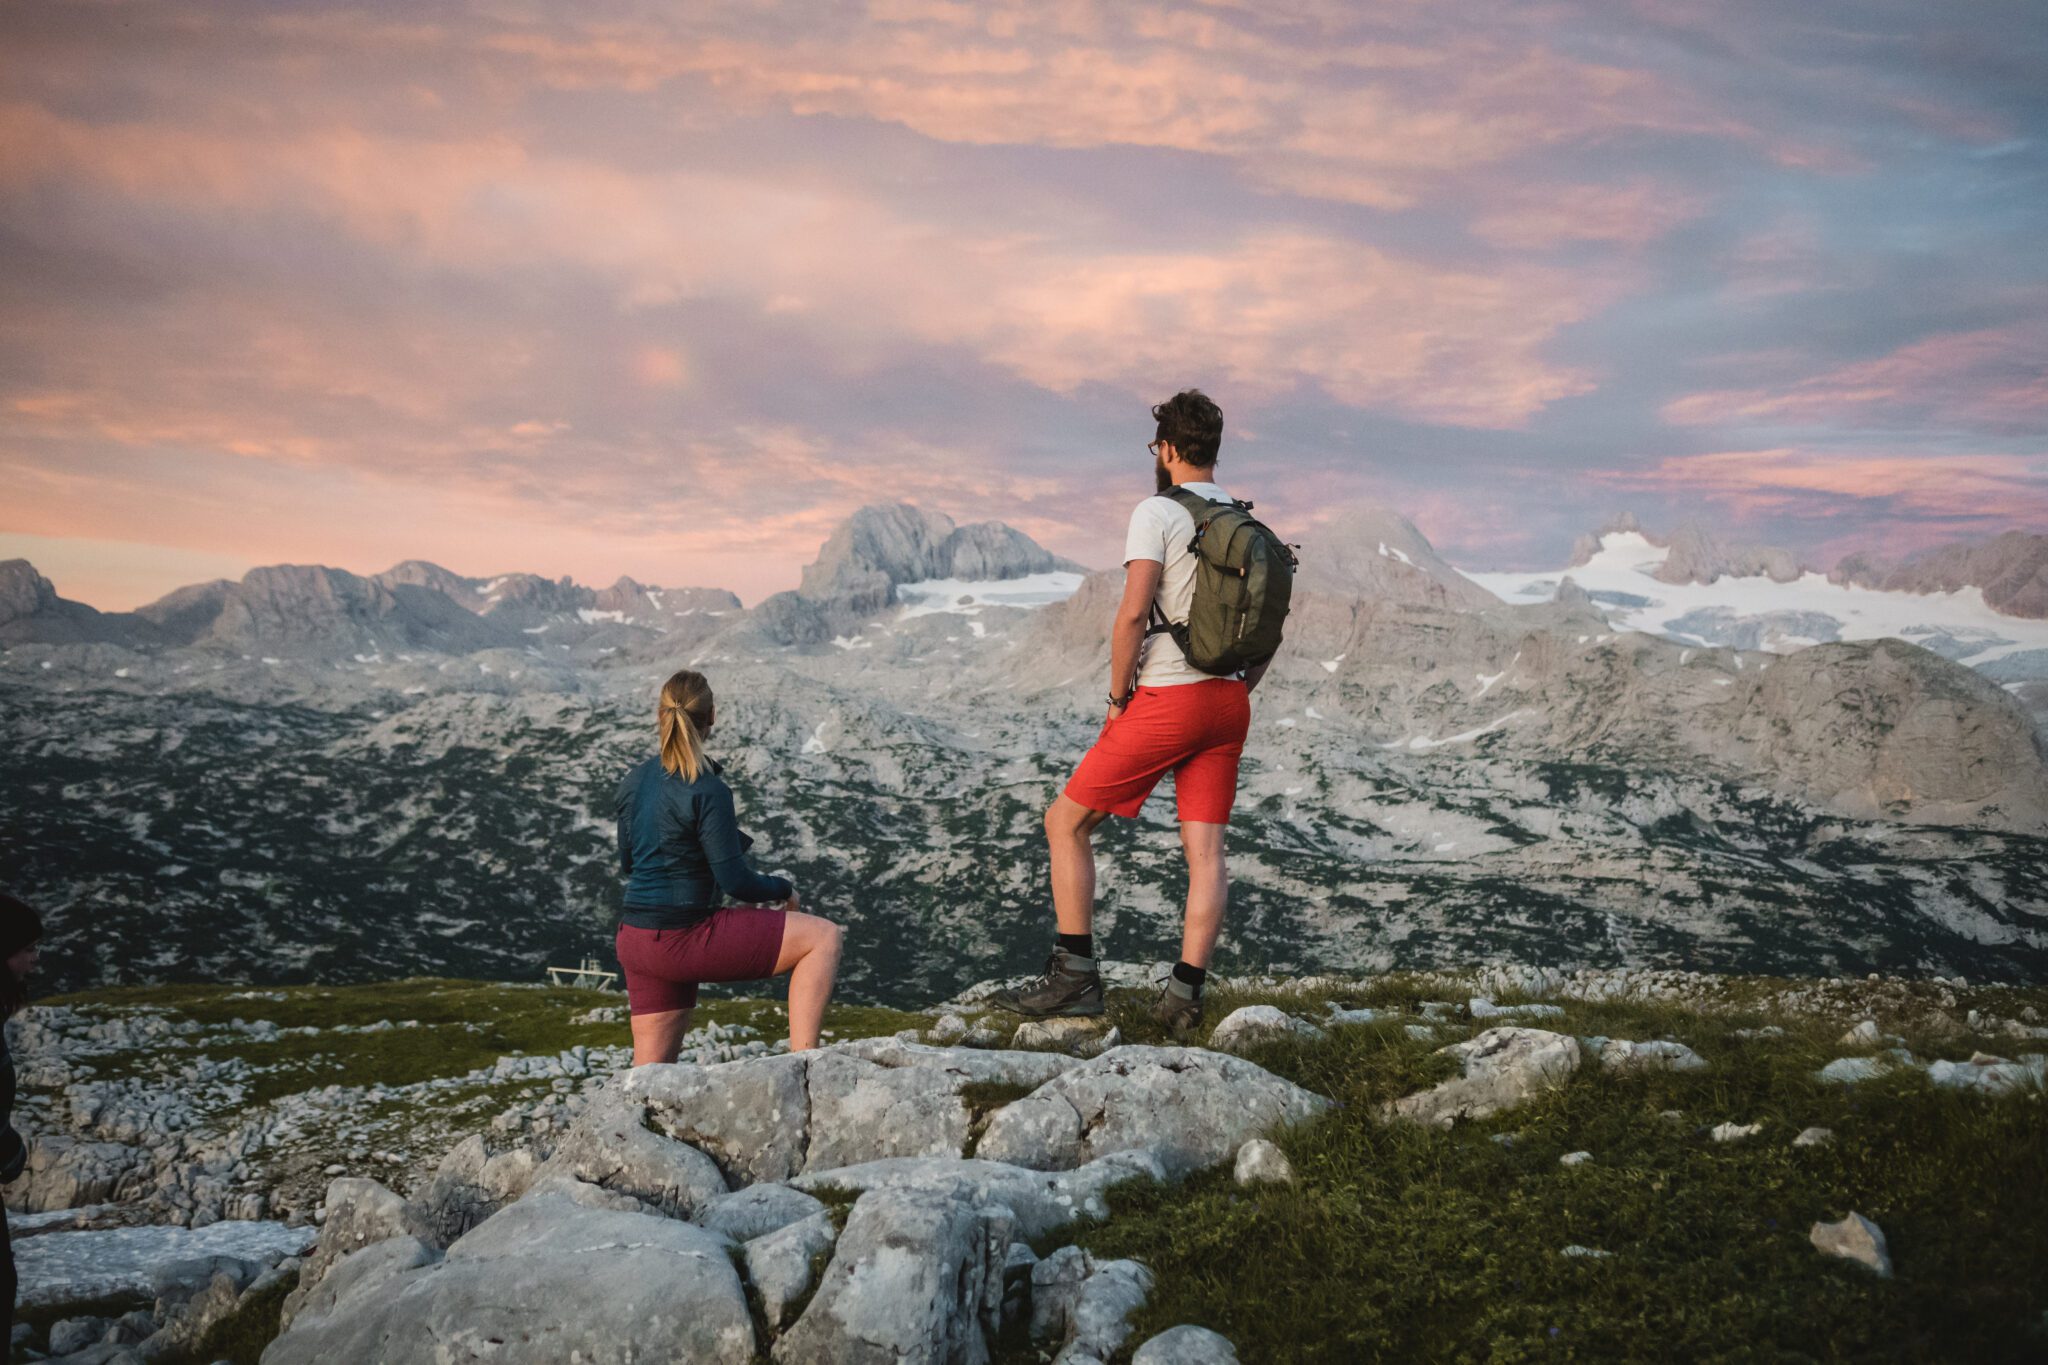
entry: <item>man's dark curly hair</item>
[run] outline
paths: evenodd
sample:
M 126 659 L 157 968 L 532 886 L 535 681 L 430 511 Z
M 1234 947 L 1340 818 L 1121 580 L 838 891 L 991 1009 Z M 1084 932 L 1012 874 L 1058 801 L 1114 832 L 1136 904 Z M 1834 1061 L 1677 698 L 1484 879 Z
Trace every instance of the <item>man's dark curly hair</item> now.
M 1171 444 L 1182 459 L 1199 469 L 1213 466 L 1217 459 L 1224 425 L 1223 416 L 1217 405 L 1198 389 L 1188 389 L 1153 407 L 1152 413 L 1157 424 L 1156 438 Z

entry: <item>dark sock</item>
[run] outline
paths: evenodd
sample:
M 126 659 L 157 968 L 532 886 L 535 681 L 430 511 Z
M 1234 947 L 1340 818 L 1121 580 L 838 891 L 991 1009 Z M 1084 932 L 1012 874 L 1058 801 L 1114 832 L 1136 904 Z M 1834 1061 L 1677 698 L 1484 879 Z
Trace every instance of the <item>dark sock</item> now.
M 1056 935 L 1057 947 L 1073 956 L 1090 959 L 1095 957 L 1092 934 L 1074 934 L 1060 933 Z
M 1184 961 L 1176 962 L 1172 973 L 1173 977 L 1191 988 L 1196 997 L 1200 995 L 1206 978 L 1206 969 L 1194 966 Z

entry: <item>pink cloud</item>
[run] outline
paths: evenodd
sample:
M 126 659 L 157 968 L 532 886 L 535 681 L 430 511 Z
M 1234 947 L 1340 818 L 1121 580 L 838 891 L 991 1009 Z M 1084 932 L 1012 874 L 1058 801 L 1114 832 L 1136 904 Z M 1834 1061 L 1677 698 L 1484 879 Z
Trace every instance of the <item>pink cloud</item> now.
M 2048 524 L 2048 457 L 1999 454 L 1954 455 L 1834 453 L 1794 447 L 1666 457 L 1640 469 L 1589 471 L 1589 481 L 1611 488 L 1655 492 L 1707 499 L 1743 520 L 1780 516 L 1862 519 L 1877 515 L 1948 524 L 2008 519 L 2014 524 Z
M 1996 328 L 1926 337 L 1875 359 L 1848 364 L 1796 382 L 1709 391 L 1674 400 L 1661 410 L 1665 420 L 1682 425 L 1848 426 L 1897 429 L 1960 428 L 1984 432 L 2036 435 L 2048 426 L 2048 318 L 2038 315 L 2024 322 Z
M 477 275 L 570 262 L 610 280 L 626 310 L 742 287 L 763 311 L 799 314 L 839 338 L 879 333 L 972 352 L 1056 393 L 1103 381 L 1142 395 L 1193 371 L 1257 396 L 1313 381 L 1341 402 L 1424 420 L 1485 427 L 1515 427 L 1552 402 L 1590 390 L 1592 374 L 1545 358 L 1549 340 L 1618 297 L 1623 281 L 1510 262 L 1481 272 L 1433 265 L 1339 237 L 1265 231 L 1205 250 L 1107 252 L 1027 234 L 980 235 L 947 228 L 829 183 L 761 182 L 698 172 L 629 173 L 591 162 L 533 155 L 501 142 L 434 142 L 333 131 L 241 138 L 131 125 L 90 128 L 21 107 L 0 111 L 0 139 L 39 147 L 0 169 L 0 185 L 58 178 L 203 210 L 289 206 L 326 212 L 365 240 Z M 455 338 L 407 337 L 405 365 L 391 368 L 387 345 L 357 346 L 344 356 L 303 329 L 248 309 L 269 387 L 360 401 L 370 412 L 423 421 L 447 410 L 446 377 L 413 362 L 457 351 Z M 159 410 L 138 433 L 100 412 L 102 431 L 119 439 L 216 440 Z M 650 370 L 657 347 L 630 361 L 643 384 L 683 382 L 680 353 Z M 517 337 L 483 342 L 503 363 L 490 382 L 516 382 L 522 351 Z M 301 458 L 313 452 L 294 436 L 245 432 L 237 438 Z M 303 413 L 293 405 L 282 421 L 296 429 Z
M 1574 242 L 1604 242 L 1639 247 L 1657 239 L 1704 211 L 1707 201 L 1704 195 L 1645 177 L 1621 185 L 1553 184 L 1510 187 L 1487 198 L 1472 224 L 1474 234 L 1501 247 L 1539 250 Z
M 1538 18 L 1515 6 L 1447 32 L 1439 15 L 1420 5 L 1373 16 L 1384 37 L 1366 41 L 1342 35 L 1360 16 L 1341 7 L 1251 14 L 1018 2 L 963 11 L 948 5 L 871 5 L 867 22 L 849 31 L 752 38 L 732 8 L 693 5 L 688 22 L 509 28 L 483 39 L 487 49 L 528 64 L 534 78 L 566 87 L 649 91 L 677 78 L 709 79 L 725 96 L 800 114 L 826 114 L 894 122 L 937 141 L 1083 148 L 1125 145 L 1211 154 L 1228 159 L 1250 181 L 1290 192 L 1388 207 L 1407 207 L 1458 174 L 1502 166 L 1532 150 L 1644 132 L 1683 133 L 1761 140 L 1740 118 L 1711 107 L 1668 73 L 1589 62 L 1549 47 Z

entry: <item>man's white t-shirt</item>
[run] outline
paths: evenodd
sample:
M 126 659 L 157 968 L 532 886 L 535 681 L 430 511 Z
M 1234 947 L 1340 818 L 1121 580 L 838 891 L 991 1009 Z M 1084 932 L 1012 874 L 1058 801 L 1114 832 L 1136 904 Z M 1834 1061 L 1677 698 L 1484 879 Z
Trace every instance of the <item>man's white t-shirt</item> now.
M 1194 594 L 1196 556 L 1189 546 L 1195 530 L 1194 517 L 1178 501 L 1160 494 L 1138 503 L 1129 523 L 1124 562 L 1148 558 L 1164 566 L 1156 602 L 1170 622 L 1186 621 Z M 1212 681 L 1218 676 L 1193 668 L 1170 635 L 1163 633 L 1148 636 L 1141 648 L 1141 662 L 1135 685 L 1157 687 Z M 1231 496 L 1217 483 L 1193 480 L 1179 486 L 1190 492 L 1216 502 L 1227 502 Z

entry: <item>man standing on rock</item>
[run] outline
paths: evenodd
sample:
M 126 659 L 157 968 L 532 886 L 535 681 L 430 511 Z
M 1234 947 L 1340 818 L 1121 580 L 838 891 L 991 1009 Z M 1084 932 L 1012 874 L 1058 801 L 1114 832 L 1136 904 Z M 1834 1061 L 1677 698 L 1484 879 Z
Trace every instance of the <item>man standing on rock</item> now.
M 1105 1000 L 1091 933 L 1096 881 L 1091 833 L 1111 815 L 1134 817 L 1162 776 L 1171 771 L 1189 879 L 1181 955 L 1152 1010 L 1178 1036 L 1201 1023 L 1203 983 L 1228 900 L 1225 835 L 1249 722 L 1249 694 L 1265 671 L 1266 660 L 1223 676 L 1194 667 L 1170 626 L 1189 621 L 1197 583 L 1196 518 L 1212 505 L 1237 506 L 1213 478 L 1223 427 L 1221 410 L 1199 390 L 1188 390 L 1153 408 L 1157 438 L 1147 446 L 1154 459 L 1157 494 L 1142 501 L 1131 516 L 1125 549 L 1126 585 L 1113 625 L 1107 719 L 1095 743 L 1045 815 L 1058 940 L 1045 974 L 994 999 L 998 1006 L 1032 1017 L 1099 1015 Z

